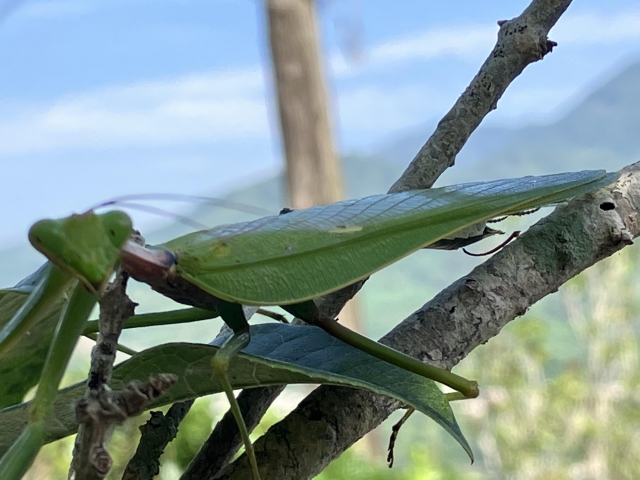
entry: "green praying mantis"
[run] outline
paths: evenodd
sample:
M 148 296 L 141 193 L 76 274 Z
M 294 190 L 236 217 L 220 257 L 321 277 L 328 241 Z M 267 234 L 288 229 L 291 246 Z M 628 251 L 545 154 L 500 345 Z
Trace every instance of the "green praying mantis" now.
M 360 280 L 413 252 L 447 238 L 455 238 L 457 232 L 495 217 L 564 201 L 611 183 L 617 176 L 603 171 L 581 172 L 462 185 L 370 197 L 333 204 L 189 234 L 156 247 L 143 247 L 130 240 L 133 230 L 130 218 L 122 212 L 114 211 L 100 215 L 90 212 L 59 220 L 44 220 L 34 224 L 29 233 L 31 244 L 49 259 L 48 273 L 23 306 L 0 332 L 0 356 L 15 345 L 19 337 L 27 333 L 70 286 L 76 284 L 56 329 L 29 414 L 29 425 L 0 461 L 0 479 L 19 479 L 32 462 L 44 441 L 44 421 L 51 413 L 51 406 L 70 355 L 89 315 L 115 268 L 120 265 L 133 277 L 149 284 L 156 290 L 181 302 L 216 309 L 233 333 L 214 357 L 212 365 L 222 384 L 242 436 L 255 480 L 260 478 L 254 452 L 227 374 L 229 361 L 250 342 L 250 330 L 243 306 L 278 305 L 301 319 L 318 326 L 345 342 L 387 362 L 449 386 L 468 398 L 478 396 L 477 384 L 445 370 L 428 365 L 348 330 L 320 312 L 312 300 Z

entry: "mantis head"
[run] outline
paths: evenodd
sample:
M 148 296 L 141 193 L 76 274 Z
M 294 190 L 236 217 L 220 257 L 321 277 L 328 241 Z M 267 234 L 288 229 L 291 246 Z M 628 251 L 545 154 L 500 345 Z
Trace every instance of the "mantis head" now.
M 57 220 L 42 220 L 34 224 L 29 231 L 29 239 L 32 245 L 49 259 L 52 263 L 76 277 L 91 291 L 102 291 L 121 256 L 121 249 L 133 231 L 130 217 L 121 211 L 114 211 L 99 215 L 90 211 L 82 214 L 75 214 L 69 217 Z

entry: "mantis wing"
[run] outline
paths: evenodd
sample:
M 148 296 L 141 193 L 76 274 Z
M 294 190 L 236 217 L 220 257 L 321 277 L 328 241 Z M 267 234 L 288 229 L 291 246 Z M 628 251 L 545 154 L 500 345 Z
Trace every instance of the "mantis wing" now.
M 177 254 L 177 273 L 202 289 L 225 300 L 250 305 L 284 305 L 301 302 L 333 291 L 362 279 L 407 255 L 469 226 L 497 216 L 564 201 L 612 182 L 617 176 L 603 171 L 580 172 L 461 185 L 350 200 L 244 223 L 223 226 L 185 236 L 162 245 Z

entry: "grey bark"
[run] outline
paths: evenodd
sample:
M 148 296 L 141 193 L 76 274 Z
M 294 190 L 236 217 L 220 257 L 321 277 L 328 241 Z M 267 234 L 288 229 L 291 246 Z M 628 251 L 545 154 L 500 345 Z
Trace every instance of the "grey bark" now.
M 390 189 L 390 193 L 414 189 L 429 188 L 446 169 L 454 165 L 456 157 L 470 136 L 488 113 L 497 107 L 497 103 L 512 81 L 530 64 L 541 59 L 557 45 L 547 38 L 548 33 L 571 3 L 571 0 L 534 0 L 521 15 L 511 20 L 498 22 L 500 27 L 496 45 L 470 84 L 451 109 L 440 121 L 435 131 L 418 153 L 406 170 Z
M 134 314 L 135 305 L 125 293 L 128 277 L 124 272 L 118 272 L 116 278 L 106 289 L 100 301 L 99 334 L 91 353 L 91 365 L 87 383 L 87 388 L 83 400 L 76 406 L 76 418 L 84 422 L 78 421 L 78 432 L 74 443 L 73 458 L 68 476 L 82 480 L 103 478 L 111 468 L 112 460 L 106 448 L 116 425 L 121 424 L 127 417 L 127 413 L 118 408 L 113 408 L 115 395 L 108 387 L 111 377 L 115 360 L 118 342 L 125 320 Z
M 475 129 L 489 112 L 494 109 L 505 90 L 526 66 L 541 59 L 550 52 L 555 44 L 547 38 L 547 34 L 572 1 L 570 0 L 533 0 L 521 15 L 511 20 L 498 22 L 500 27 L 496 44 L 476 75 L 448 113 L 444 116 L 431 136 L 402 175 L 389 190 L 390 193 L 418 188 L 430 188 L 441 174 L 449 167 L 454 165 L 455 158 Z M 328 295 L 320 301 L 322 305 L 337 309 L 356 294 L 365 281 Z

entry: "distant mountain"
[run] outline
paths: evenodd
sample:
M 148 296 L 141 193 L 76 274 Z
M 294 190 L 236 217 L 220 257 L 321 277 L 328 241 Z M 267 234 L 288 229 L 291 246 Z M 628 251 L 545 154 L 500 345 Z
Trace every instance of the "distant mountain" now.
M 471 137 L 456 160 L 456 167 L 445 173 L 439 184 L 449 184 L 464 181 L 477 181 L 534 174 L 554 173 L 563 171 L 604 168 L 608 170 L 616 170 L 627 164 L 640 159 L 640 62 L 629 67 L 592 92 L 577 106 L 557 121 L 551 124 L 526 126 L 518 129 L 481 126 Z M 412 133 L 380 147 L 379 155 L 388 160 L 404 164 L 411 160 L 433 130 L 432 126 L 426 126 L 418 133 Z

